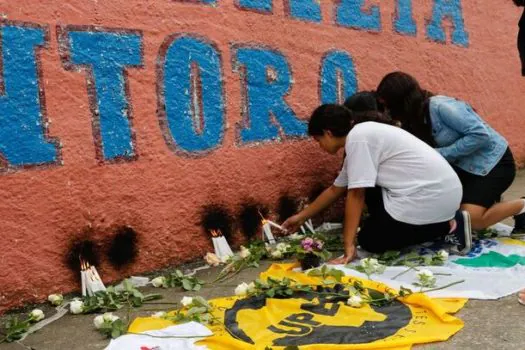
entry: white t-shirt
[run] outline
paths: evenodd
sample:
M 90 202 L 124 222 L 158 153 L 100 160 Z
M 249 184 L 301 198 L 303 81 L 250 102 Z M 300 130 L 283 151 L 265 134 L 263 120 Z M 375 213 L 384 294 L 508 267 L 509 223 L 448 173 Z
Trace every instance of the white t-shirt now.
M 398 221 L 416 225 L 420 225 L 443 222 L 450 220 L 454 217 L 455 211 L 459 208 L 462 196 L 462 186 L 458 177 L 446 160 L 435 150 L 411 134 L 397 127 L 374 122 L 367 122 L 356 125 L 347 135 L 345 148 L 346 156 L 342 169 L 334 183 L 336 187 L 361 188 L 381 186 L 385 209 L 392 217 Z

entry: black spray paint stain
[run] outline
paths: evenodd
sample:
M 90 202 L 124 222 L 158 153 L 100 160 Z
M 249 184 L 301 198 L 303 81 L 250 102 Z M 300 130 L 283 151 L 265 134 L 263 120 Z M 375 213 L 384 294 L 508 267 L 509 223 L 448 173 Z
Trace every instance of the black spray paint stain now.
M 259 203 L 251 201 L 245 201 L 241 206 L 238 216 L 242 232 L 246 238 L 250 239 L 254 238 L 257 234 L 261 225 L 261 215 L 266 218 L 269 212 L 268 208 Z
M 115 268 L 121 268 L 128 264 L 132 263 L 135 259 L 138 253 L 137 250 L 137 234 L 135 230 L 128 226 L 121 226 L 116 229 L 116 233 L 110 244 L 107 254 L 108 259 Z
M 290 196 L 286 195 L 284 195 L 279 198 L 277 213 L 279 217 L 279 222 L 283 222 L 290 217 L 296 214 L 298 210 L 298 201 L 294 198 Z
M 325 190 L 326 186 L 321 183 L 316 183 L 311 189 L 308 198 L 310 203 L 311 203 Z
M 98 246 L 94 242 L 88 239 L 81 239 L 72 242 L 66 256 L 66 263 L 69 268 L 73 271 L 78 278 L 80 278 L 80 258 L 86 261 L 91 265 L 99 266 L 100 260 L 98 253 L 97 254 Z
M 212 230 L 220 230 L 227 240 L 231 238 L 232 230 L 233 218 L 229 211 L 225 206 L 217 204 L 211 204 L 202 208 L 201 215 L 201 224 L 204 228 L 207 234 Z

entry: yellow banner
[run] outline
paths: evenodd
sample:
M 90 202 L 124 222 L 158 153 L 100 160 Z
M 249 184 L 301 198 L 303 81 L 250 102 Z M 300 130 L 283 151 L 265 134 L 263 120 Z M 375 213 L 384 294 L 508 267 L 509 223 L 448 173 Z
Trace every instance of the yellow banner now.
M 347 305 L 345 298 L 327 300 L 318 294 L 306 292 L 297 292 L 288 298 L 282 299 L 261 296 L 244 298 L 232 297 L 215 299 L 210 302 L 215 310 L 214 315 L 223 321 L 223 324 L 210 327 L 215 334 L 197 344 L 207 346 L 211 349 L 226 350 L 264 349 L 268 347 L 274 349 L 283 349 L 287 346 L 298 346 L 303 350 L 324 349 L 379 349 L 402 350 L 410 349 L 413 344 L 444 341 L 463 328 L 463 322 L 449 314 L 459 310 L 465 303 L 466 299 L 431 299 L 421 294 L 415 294 L 385 306 L 366 305 L 361 308 L 353 308 Z M 294 264 L 275 264 L 261 275 L 261 279 L 271 278 L 280 279 L 287 277 L 302 284 L 321 285 L 321 279 L 292 271 Z M 149 318 L 139 318 L 134 321 L 130 328 L 130 332 L 141 332 L 147 330 L 164 328 L 173 324 L 168 321 Z M 359 279 L 365 288 L 383 292 L 389 287 L 376 282 Z M 355 278 L 343 277 L 343 285 L 331 288 L 342 288 L 345 282 L 357 280 Z

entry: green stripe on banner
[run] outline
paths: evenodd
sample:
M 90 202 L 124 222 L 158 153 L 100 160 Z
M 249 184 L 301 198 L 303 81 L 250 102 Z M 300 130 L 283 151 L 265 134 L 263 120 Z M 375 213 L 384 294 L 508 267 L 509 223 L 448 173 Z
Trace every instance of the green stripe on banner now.
M 470 267 L 492 267 L 505 268 L 512 267 L 519 264 L 521 265 L 525 265 L 525 257 L 518 255 L 513 254 L 513 255 L 506 256 L 496 252 L 490 252 L 480 256 L 476 258 L 463 258 L 455 260 L 454 263 L 465 266 Z

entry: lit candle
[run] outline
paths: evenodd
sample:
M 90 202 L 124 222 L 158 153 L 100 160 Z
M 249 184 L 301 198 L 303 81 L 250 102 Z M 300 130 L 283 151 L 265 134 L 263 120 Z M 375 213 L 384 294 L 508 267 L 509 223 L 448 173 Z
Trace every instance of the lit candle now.
M 268 224 L 276 228 L 284 231 L 284 228 L 280 225 L 279 225 L 276 223 L 272 221 L 268 220 L 266 220 Z
M 81 272 L 80 270 L 81 276 L 81 282 L 82 296 L 86 296 L 87 292 L 86 279 L 86 275 L 83 266 L 82 262 L 81 264 Z
M 97 287 L 97 291 L 105 291 L 106 289 L 105 285 L 104 285 L 100 276 L 97 271 L 95 266 L 91 266 L 91 269 L 96 282 Z
M 212 236 L 212 241 L 215 253 L 215 255 L 217 255 L 220 259 L 221 255 L 219 249 L 219 248 L 215 231 L 212 230 L 211 232 Z
M 219 249 L 222 255 L 220 256 L 222 259 L 222 256 L 232 256 L 234 255 L 233 252 L 226 239 L 224 236 L 220 236 L 219 238 L 218 236 L 218 243 Z
M 263 227 L 264 233 L 270 244 L 274 244 L 276 243 L 273 235 L 271 231 L 270 223 L 267 220 L 263 225 Z

